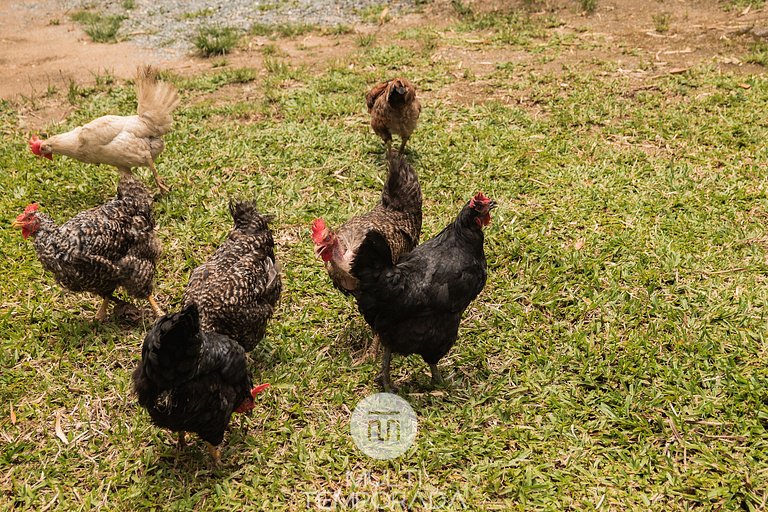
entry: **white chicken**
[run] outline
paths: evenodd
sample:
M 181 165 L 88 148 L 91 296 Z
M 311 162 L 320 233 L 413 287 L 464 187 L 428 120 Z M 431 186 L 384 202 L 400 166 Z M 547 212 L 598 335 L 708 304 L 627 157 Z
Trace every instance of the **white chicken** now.
M 138 69 L 135 83 L 138 103 L 138 114 L 129 116 L 105 115 L 68 132 L 53 136 L 43 141 L 35 135 L 29 141 L 30 150 L 38 156 L 52 159 L 54 154 L 65 155 L 86 163 L 113 165 L 122 173 L 130 173 L 132 167 L 147 167 L 151 169 L 159 189 L 164 192 L 170 191 L 157 172 L 154 161 L 164 149 L 164 142 L 162 136 L 169 132 L 172 124 L 172 112 L 179 102 L 179 96 L 174 86 L 157 80 L 156 71 L 150 66 L 143 66 Z

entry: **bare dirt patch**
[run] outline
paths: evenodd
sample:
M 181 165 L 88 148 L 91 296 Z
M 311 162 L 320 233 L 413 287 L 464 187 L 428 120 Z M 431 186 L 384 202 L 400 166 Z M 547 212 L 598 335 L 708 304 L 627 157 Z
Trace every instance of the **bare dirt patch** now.
M 295 66 L 302 65 L 318 70 L 356 50 L 361 34 L 376 34 L 376 44 L 417 44 L 392 37 L 403 29 L 428 26 L 438 34 L 438 44 L 430 58 L 450 62 L 456 77 L 473 76 L 470 87 L 434 92 L 435 96 L 464 103 L 480 100 L 491 92 L 482 79 L 504 63 L 519 63 L 537 72 L 558 74 L 576 69 L 591 70 L 628 77 L 642 84 L 657 77 L 684 71 L 704 62 L 727 71 L 754 73 L 764 70 L 761 66 L 745 63 L 743 59 L 768 23 L 765 9 L 725 10 L 722 3 L 714 0 L 649 2 L 638 0 L 598 0 L 596 11 L 589 15 L 579 10 L 580 2 L 572 0 L 530 1 L 464 2 L 476 13 L 493 11 L 518 12 L 534 20 L 550 20 L 544 37 L 559 36 L 563 42 L 557 50 L 547 50 L 548 59 L 519 45 L 486 44 L 492 39 L 492 30 L 458 33 L 452 27 L 461 19 L 448 0 L 435 0 L 422 13 L 400 15 L 383 25 L 356 25 L 352 33 L 341 35 L 310 34 L 291 39 L 270 40 L 264 37 L 252 37 L 224 59 L 204 59 L 193 56 L 174 58 L 154 49 L 137 47 L 134 43 L 100 44 L 91 42 L 59 3 L 42 4 L 27 0 L 16 2 L 0 0 L 0 65 L 6 71 L 0 75 L 0 99 L 33 100 L 31 126 L 62 119 L 68 111 L 61 101 L 44 101 L 44 97 L 65 91 L 69 84 L 90 85 L 98 75 L 107 73 L 118 78 L 131 78 L 138 64 L 151 63 L 183 75 L 204 72 L 216 65 L 229 68 L 252 67 L 264 73 L 264 46 L 274 45 L 279 49 L 275 57 Z

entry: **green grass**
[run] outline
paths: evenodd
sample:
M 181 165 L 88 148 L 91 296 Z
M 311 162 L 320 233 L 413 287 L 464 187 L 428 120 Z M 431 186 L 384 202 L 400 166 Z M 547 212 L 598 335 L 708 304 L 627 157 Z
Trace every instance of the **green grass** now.
M 212 8 L 205 8 L 200 10 L 184 13 L 178 16 L 178 19 L 183 20 L 188 20 L 200 18 L 204 18 L 212 16 L 216 11 Z
M 256 23 L 251 26 L 249 33 L 256 36 L 266 36 L 274 39 L 281 38 L 292 38 L 304 35 L 311 32 L 318 30 L 318 26 L 313 24 L 285 22 L 285 23 L 268 24 Z
M 207 57 L 220 55 L 224 55 L 232 51 L 238 43 L 241 37 L 241 32 L 233 27 L 201 27 L 198 31 L 194 39 L 194 45 L 203 56 Z
M 595 12 L 597 8 L 597 0 L 580 0 L 580 3 L 582 10 L 588 14 L 591 14 Z
M 744 60 L 750 63 L 759 64 L 763 66 L 768 66 L 768 44 L 760 42 L 752 45 L 750 53 L 746 56 Z
M 662 12 L 653 15 L 652 18 L 654 23 L 654 27 L 655 31 L 662 34 L 668 32 L 670 29 L 671 18 L 671 14 L 666 12 Z
M 89 323 L 99 303 L 94 297 L 63 291 L 42 268 L 18 230 L 0 229 L 0 294 L 0 433 L 0 508 L 77 510 L 198 509 L 310 509 L 357 503 L 356 509 L 583 510 L 765 510 L 768 505 L 768 378 L 766 329 L 768 294 L 766 163 L 768 79 L 761 74 L 744 76 L 705 65 L 654 80 L 649 87 L 578 60 L 558 73 L 538 67 L 538 57 L 556 57 L 561 50 L 538 24 L 506 15 L 461 21 L 432 40 L 437 48 L 472 29 L 493 36 L 518 24 L 526 33 L 509 50 L 531 52 L 531 60 L 493 66 L 489 75 L 455 74 L 454 62 L 425 58 L 423 51 L 387 38 L 385 45 L 366 44 L 328 67 L 305 68 L 272 55 L 267 74 L 246 67 L 187 78 L 164 74 L 180 87 L 183 99 L 157 167 L 174 191 L 156 201 L 157 231 L 164 247 L 155 292 L 167 310 L 177 309 L 190 271 L 213 251 L 229 230 L 228 199 L 255 196 L 264 212 L 271 213 L 286 290 L 266 338 L 253 355 L 254 380 L 274 384 L 260 399 L 254 416 L 235 419 L 224 443 L 224 468 L 212 470 L 199 440 L 177 455 L 171 435 L 152 426 L 132 395 L 130 380 L 149 321 L 135 327 Z M 376 203 L 384 173 L 382 145 L 368 125 L 362 96 L 371 85 L 396 72 L 414 80 L 425 107 L 407 153 L 420 175 L 424 196 L 424 240 L 436 234 L 479 189 L 500 203 L 486 232 L 489 284 L 465 314 L 456 346 L 440 364 L 450 388 L 433 393 L 425 364 L 417 357 L 394 357 L 393 376 L 420 419 L 417 442 L 404 457 L 378 462 L 358 453 L 349 435 L 349 414 L 359 400 L 375 391 L 376 362 L 356 360 L 369 333 L 351 301 L 333 289 L 309 242 L 309 224 L 319 215 L 335 226 Z M 0 205 L 8 223 L 33 199 L 57 220 L 64 220 L 113 196 L 117 177 L 113 171 L 63 158 L 35 159 L 26 148 L 28 111 L 5 100 L 0 103 Z M 50 134 L 69 129 L 102 114 L 132 114 L 136 101 L 131 87 L 104 78 L 94 87 L 79 87 L 59 99 L 75 106 L 63 124 L 47 127 Z M 477 94 L 462 101 L 451 100 L 456 92 Z M 55 434 L 57 416 L 66 443 Z M 225 88 L 234 94 L 210 96 Z
M 118 41 L 117 34 L 125 17 L 124 15 L 105 15 L 84 10 L 78 11 L 70 15 L 71 19 L 83 25 L 83 29 L 86 33 L 94 42 L 107 43 L 113 43 Z

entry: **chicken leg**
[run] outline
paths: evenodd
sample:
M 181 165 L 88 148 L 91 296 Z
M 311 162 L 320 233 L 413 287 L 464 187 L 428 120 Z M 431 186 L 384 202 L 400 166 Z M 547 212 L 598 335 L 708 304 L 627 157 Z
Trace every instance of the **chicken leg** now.
M 149 295 L 148 300 L 153 311 L 157 317 L 161 317 L 165 314 L 158 304 L 152 296 L 153 295 Z
M 95 316 L 95 321 L 99 321 L 99 322 L 103 321 L 106 317 L 108 306 L 111 298 L 104 298 L 102 303 L 100 307 Z
M 399 152 L 401 155 L 404 154 L 404 150 L 407 142 L 408 141 L 408 137 L 402 136 L 402 139 L 400 147 Z
M 381 372 L 377 379 L 386 393 L 393 393 L 395 390 L 392 384 L 390 374 L 391 353 L 391 349 L 385 346 L 383 355 Z
M 438 367 L 436 363 L 434 364 L 429 364 L 431 370 L 432 376 L 431 381 L 433 386 L 442 386 L 445 382 L 442 377 Z
M 170 189 L 160 177 L 153 160 L 150 158 L 148 161 L 148 167 L 152 170 L 156 183 L 162 194 L 170 193 Z
M 214 463 L 214 466 L 221 466 L 221 456 L 220 447 L 211 445 L 210 443 L 206 441 L 206 449 L 213 459 Z
M 177 446 L 179 450 L 180 451 L 187 446 L 186 445 L 185 431 L 179 431 L 178 435 L 178 439 Z

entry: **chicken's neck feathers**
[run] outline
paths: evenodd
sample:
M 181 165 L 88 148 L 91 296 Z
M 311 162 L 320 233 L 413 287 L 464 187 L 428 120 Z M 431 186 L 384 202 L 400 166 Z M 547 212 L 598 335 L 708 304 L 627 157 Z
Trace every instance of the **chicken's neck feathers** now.
M 78 127 L 70 131 L 50 137 L 46 142 L 50 145 L 54 154 L 62 155 L 77 158 L 80 154 L 82 143 L 80 136 L 83 127 Z

